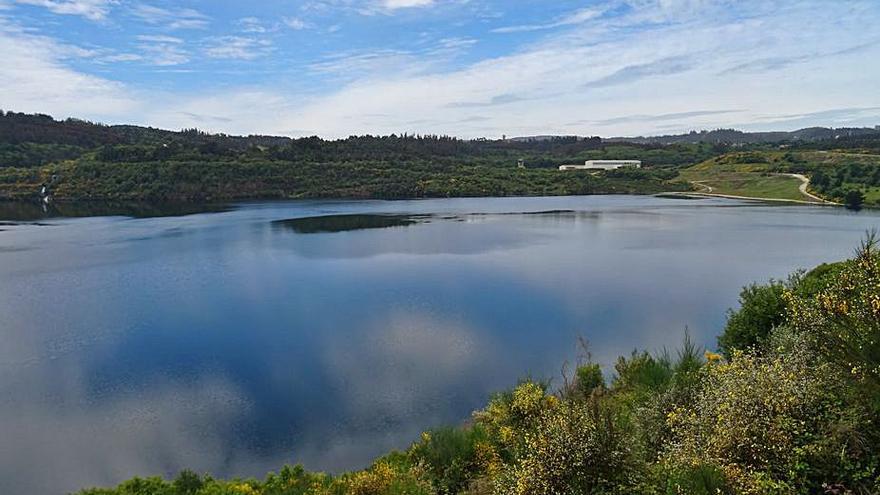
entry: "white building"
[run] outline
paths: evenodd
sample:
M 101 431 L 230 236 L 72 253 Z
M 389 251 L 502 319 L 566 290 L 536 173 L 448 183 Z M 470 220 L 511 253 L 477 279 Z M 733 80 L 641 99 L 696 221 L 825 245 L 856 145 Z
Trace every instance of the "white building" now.
M 587 160 L 584 165 L 563 165 L 559 166 L 559 170 L 613 170 L 624 167 L 641 168 L 641 161 L 637 160 Z

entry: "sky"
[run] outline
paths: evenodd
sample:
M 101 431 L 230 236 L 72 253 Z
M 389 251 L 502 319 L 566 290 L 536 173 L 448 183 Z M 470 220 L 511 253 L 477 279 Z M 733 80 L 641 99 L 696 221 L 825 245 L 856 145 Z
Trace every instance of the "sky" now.
M 872 126 L 880 124 L 880 5 L 879 0 L 552 0 L 0 0 L 0 109 L 174 129 L 197 128 L 213 132 L 338 138 L 356 134 L 444 134 L 468 138 L 554 134 L 615 136 L 655 135 L 727 127 L 749 130 L 790 130 L 811 126 Z

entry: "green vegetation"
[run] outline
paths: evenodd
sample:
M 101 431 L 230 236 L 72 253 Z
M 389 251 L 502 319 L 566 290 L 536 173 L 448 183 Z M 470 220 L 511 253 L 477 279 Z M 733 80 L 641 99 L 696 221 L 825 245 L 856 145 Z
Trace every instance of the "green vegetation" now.
M 801 180 L 786 174 L 800 174 L 808 177 L 812 193 L 831 201 L 841 203 L 852 209 L 860 209 L 863 205 L 880 206 L 880 154 L 877 149 L 868 145 L 878 146 L 875 141 L 862 138 L 856 142 L 867 147 L 842 149 L 835 147 L 847 143 L 832 142 L 826 143 L 827 149 L 815 152 L 816 143 L 785 148 L 754 145 L 752 150 L 727 153 L 682 170 L 680 175 L 684 179 L 691 182 L 703 192 L 751 197 L 815 202 L 816 200 L 800 192 Z
M 587 352 L 559 390 L 553 392 L 547 384 L 529 380 L 494 396 L 467 426 L 429 431 L 405 451 L 389 454 L 362 471 L 333 476 L 288 466 L 262 480 L 219 480 L 185 471 L 173 480 L 134 478 L 113 489 L 86 489 L 80 495 L 339 494 L 509 494 L 513 495 L 590 494 L 871 494 L 880 492 L 880 254 L 875 237 L 870 234 L 853 259 L 743 290 L 741 308 L 730 314 L 728 325 L 719 341 L 725 355 L 699 351 L 687 337 L 677 354 L 637 352 L 618 359 L 609 385 Z
M 446 165 L 428 160 L 299 163 L 276 160 L 173 161 L 124 163 L 104 163 L 87 157 L 37 169 L 0 169 L 0 197 L 21 198 L 33 197 L 43 183 L 53 175 L 60 177 L 52 192 L 56 199 L 105 200 L 154 200 L 193 201 L 259 198 L 319 198 L 323 197 L 388 198 L 532 195 L 613 194 L 641 194 L 687 189 L 686 183 L 669 181 L 676 174 L 661 170 L 628 171 L 624 173 L 594 175 L 584 171 L 564 173 L 551 169 L 521 169 L 490 165 Z
M 200 201 L 260 198 L 392 198 L 530 195 L 615 194 L 620 193 L 643 194 L 690 188 L 677 178 L 677 167 L 701 161 L 717 154 L 715 147 L 696 143 L 671 146 L 607 143 L 598 138 L 563 137 L 538 141 L 464 140 L 443 136 L 359 136 L 330 142 L 316 137 L 293 139 L 279 137 L 210 135 L 196 130 L 175 132 L 129 126 L 104 126 L 76 120 L 56 121 L 47 116 L 0 112 L 0 199 L 34 199 L 42 184 L 51 182 L 51 192 L 56 200 L 149 201 Z M 645 169 L 612 171 L 607 173 L 581 171 L 562 173 L 556 169 L 561 164 L 613 158 L 633 158 L 645 161 Z M 527 168 L 517 168 L 518 161 L 523 160 Z
M 785 323 L 788 307 L 786 293 L 795 293 L 801 298 L 810 298 L 826 288 L 829 283 L 843 268 L 844 263 L 822 264 L 806 274 L 797 272 L 786 281 L 771 280 L 765 285 L 753 284 L 743 288 L 739 298 L 740 308 L 735 311 L 731 310 L 728 314 L 727 322 L 723 332 L 718 339 L 719 349 L 729 358 L 735 350 L 759 350 L 765 346 L 773 330 Z
M 658 138 L 638 138 L 609 141 L 598 138 L 562 137 L 528 140 L 463 140 L 445 136 L 357 136 L 331 141 L 315 137 L 231 136 L 190 129 L 177 132 L 133 126 L 107 126 L 74 119 L 56 121 L 48 116 L 0 112 L 0 199 L 35 199 L 42 184 L 51 183 L 50 191 L 56 200 L 183 202 L 264 198 L 389 198 L 609 194 L 643 194 L 694 190 L 707 193 L 787 200 L 817 201 L 800 192 L 801 180 L 788 174 L 811 176 L 813 193 L 855 208 L 880 204 L 880 133 L 870 129 L 805 129 L 797 132 L 745 134 L 731 129 Z M 639 170 L 558 172 L 557 166 L 593 159 L 639 159 L 645 165 Z M 516 167 L 522 159 L 525 169 Z
M 797 200 L 808 200 L 798 189 L 802 181 L 790 176 L 774 175 L 764 153 L 752 152 L 748 153 L 733 153 L 716 157 L 681 171 L 681 177 L 697 185 L 701 192 L 759 198 L 767 198 Z

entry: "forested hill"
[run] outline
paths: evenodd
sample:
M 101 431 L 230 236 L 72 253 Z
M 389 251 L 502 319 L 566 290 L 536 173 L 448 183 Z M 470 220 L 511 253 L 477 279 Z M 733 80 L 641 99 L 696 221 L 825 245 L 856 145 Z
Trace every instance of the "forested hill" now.
M 667 143 L 661 138 L 635 138 L 622 142 L 595 137 L 543 136 L 530 139 L 466 140 L 448 136 L 424 135 L 353 136 L 332 141 L 316 137 L 238 136 L 211 134 L 195 129 L 173 131 L 128 125 L 104 125 L 76 119 L 56 120 L 49 116 L 0 111 L 0 199 L 35 200 L 43 184 L 49 184 L 49 192 L 55 200 L 120 200 L 189 201 L 284 198 L 398 198 L 474 196 L 604 194 L 640 194 L 692 189 L 679 170 L 734 151 L 768 152 L 782 146 L 796 150 L 849 150 L 860 153 L 880 154 L 880 133 L 869 129 L 835 130 L 820 128 L 789 133 L 765 133 L 761 136 L 728 129 L 698 133 Z M 640 170 L 558 172 L 557 166 L 596 159 L 638 159 L 644 164 Z M 773 143 L 743 144 L 762 138 Z
M 677 174 L 672 168 L 701 161 L 720 153 L 709 145 L 662 146 L 654 145 L 608 145 L 599 138 L 557 138 L 536 142 L 518 142 L 506 140 L 464 140 L 447 136 L 369 135 L 329 141 L 318 137 L 298 138 L 212 134 L 193 129 L 178 132 L 133 126 L 109 126 L 73 119 L 58 121 L 48 116 L 5 112 L 0 115 L 0 199 L 33 199 L 43 183 L 51 182 L 51 193 L 56 200 L 171 200 L 176 201 L 311 197 L 390 198 L 469 196 L 552 195 L 610 193 L 649 193 L 687 188 L 687 184 L 671 182 Z M 604 174 L 579 173 L 559 174 L 557 165 L 600 159 L 643 159 L 646 169 Z
M 746 132 L 733 129 L 724 129 L 693 131 L 684 134 L 641 137 L 621 137 L 609 138 L 608 141 L 644 144 L 677 144 L 692 143 L 731 144 L 758 144 L 791 142 L 796 143 L 803 143 L 858 138 L 867 138 L 880 139 L 880 126 L 872 128 L 843 128 L 815 127 L 805 128 L 794 131 Z

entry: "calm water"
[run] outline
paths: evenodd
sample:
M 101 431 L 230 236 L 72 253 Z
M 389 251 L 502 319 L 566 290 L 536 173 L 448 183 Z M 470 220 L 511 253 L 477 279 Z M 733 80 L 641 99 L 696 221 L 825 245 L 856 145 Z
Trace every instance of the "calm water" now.
M 559 198 L 435 200 L 396 202 L 283 202 L 237 205 L 219 212 L 157 218 L 104 217 L 52 218 L 33 223 L 20 210 L 1 218 L 16 218 L 0 228 L 0 493 L 60 493 L 95 484 L 113 484 L 133 475 L 172 474 L 184 466 L 220 476 L 260 475 L 287 462 L 301 462 L 311 469 L 337 470 L 360 467 L 387 449 L 404 447 L 426 428 L 463 421 L 494 391 L 510 386 L 521 376 L 556 377 L 564 359 L 574 356 L 576 335 L 588 337 L 595 357 L 606 366 L 634 348 L 676 347 L 686 325 L 699 343 L 711 345 L 742 285 L 848 256 L 866 229 L 880 225 L 878 213 L 815 207 L 765 206 L 727 201 L 594 196 Z M 322 215 L 347 215 L 325 220 L 280 221 Z

